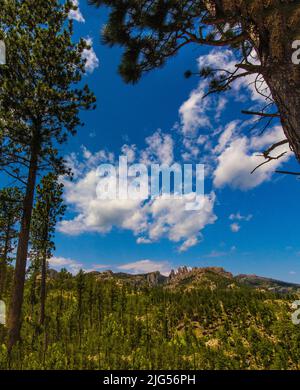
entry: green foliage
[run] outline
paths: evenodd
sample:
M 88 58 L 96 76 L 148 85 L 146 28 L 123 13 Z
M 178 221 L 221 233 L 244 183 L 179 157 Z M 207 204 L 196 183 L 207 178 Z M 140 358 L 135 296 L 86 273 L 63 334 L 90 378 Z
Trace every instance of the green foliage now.
M 191 43 L 213 45 L 218 46 L 227 45 L 233 48 L 242 48 L 243 55 L 250 50 L 251 44 L 245 39 L 240 39 L 241 30 L 240 17 L 235 17 L 235 23 L 231 24 L 231 16 L 224 14 L 221 6 L 216 6 L 217 16 L 212 10 L 213 4 L 202 0 L 149 0 L 143 1 L 129 0 L 125 1 L 111 0 L 89 0 L 90 4 L 109 7 L 110 12 L 108 21 L 102 32 L 102 41 L 110 46 L 119 45 L 125 49 L 119 68 L 120 73 L 126 82 L 137 82 L 143 73 L 163 65 L 169 58 L 173 56 L 184 46 Z
M 31 246 L 30 255 L 31 263 L 30 267 L 31 279 L 31 302 L 33 306 L 36 302 L 36 279 L 39 273 L 41 280 L 40 295 L 41 299 L 40 318 L 40 324 L 44 325 L 45 316 L 46 284 L 48 260 L 52 256 L 52 252 L 56 249 L 53 240 L 55 232 L 55 226 L 65 212 L 65 208 L 62 197 L 63 193 L 63 184 L 59 183 L 57 175 L 50 173 L 41 179 L 41 181 L 36 190 L 36 200 L 33 212 L 30 231 L 31 237 Z
M 18 188 L 12 187 L 0 189 L 0 247 L 1 259 L 4 255 L 5 261 L 9 261 L 9 256 L 13 250 L 17 236 L 17 232 L 16 225 L 20 218 L 21 210 L 22 195 Z
M 90 48 L 83 38 L 77 43 L 73 43 L 73 25 L 68 16 L 73 2 L 30 0 L 0 0 L 0 38 L 4 39 L 7 49 L 7 60 L 0 73 L 0 167 L 5 173 L 20 181 L 25 187 L 25 192 L 17 251 L 13 290 L 8 317 L 9 329 L 8 346 L 10 350 L 19 336 L 29 238 L 35 188 L 38 174 L 45 171 L 60 175 L 69 173 L 70 169 L 66 165 L 59 153 L 58 146 L 66 142 L 69 134 L 74 135 L 81 124 L 79 114 L 80 110 L 94 108 L 95 97 L 86 85 L 79 85 L 85 72 L 86 61 L 83 57 L 83 51 Z M 42 290 L 45 297 L 45 282 Z
M 93 108 L 96 99 L 89 89 L 87 85 L 76 87 L 85 72 L 85 61 L 82 57 L 82 51 L 89 47 L 82 38 L 79 43 L 72 42 L 73 28 L 72 21 L 68 21 L 68 14 L 71 4 L 68 0 L 64 6 L 60 1 L 22 0 L 1 0 L 0 34 L 5 41 L 7 49 L 7 64 L 1 67 L 0 78 L 0 123 L 1 131 L 0 166 L 11 167 L 10 173 L 19 178 L 23 170 L 29 166 L 30 157 L 34 152 L 38 154 L 39 159 L 38 164 L 41 169 L 50 169 L 59 173 L 65 170 L 62 158 L 58 156 L 57 144 L 63 144 L 67 139 L 68 134 L 74 135 L 81 122 L 79 118 L 79 110 Z
M 44 256 L 48 259 L 52 256 L 52 252 L 55 248 L 53 240 L 54 236 L 56 223 L 61 219 L 65 211 L 65 208 L 62 197 L 63 193 L 63 184 L 57 182 L 58 177 L 52 173 L 50 173 L 42 178 L 36 189 L 36 200 L 33 212 L 31 226 L 31 260 Z
M 214 291 L 206 285 L 199 284 L 198 288 L 188 289 L 177 287 L 171 289 L 163 286 L 149 287 L 143 284 L 138 286 L 120 279 L 101 280 L 94 274 L 85 274 L 81 271 L 75 278 L 63 269 L 48 280 L 47 309 L 47 325 L 42 332 L 36 332 L 38 317 L 36 307 L 32 310 L 30 299 L 30 282 L 26 283 L 22 340 L 12 351 L 10 368 L 19 369 L 203 369 L 299 369 L 300 353 L 300 329 L 291 323 L 289 309 L 290 301 L 296 297 L 259 291 L 246 287 L 231 289 L 225 284 L 220 284 Z M 7 352 L 4 345 L 0 351 L 0 368 L 8 368 Z

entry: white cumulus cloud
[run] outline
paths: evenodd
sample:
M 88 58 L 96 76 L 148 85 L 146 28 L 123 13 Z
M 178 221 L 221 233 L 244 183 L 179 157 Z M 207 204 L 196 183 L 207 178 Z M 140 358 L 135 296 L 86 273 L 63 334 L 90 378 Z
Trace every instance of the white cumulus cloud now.
M 277 148 L 271 155 L 274 157 L 286 152 L 284 156 L 278 160 L 274 160 L 258 168 L 255 172 L 251 173 L 257 166 L 265 161 L 265 158 L 259 155 L 259 149 L 262 151 L 273 143 L 285 139 L 281 126 L 276 126 L 269 130 L 262 136 L 247 137 L 243 135 L 237 135 L 230 137 L 226 141 L 226 145 L 220 149 L 221 153 L 217 155 L 217 166 L 214 172 L 214 184 L 218 189 L 227 185 L 233 188 L 237 188 L 243 190 L 247 190 L 253 188 L 270 179 L 275 170 L 284 162 L 288 160 L 292 154 L 287 145 L 283 145 Z
M 79 270 L 83 268 L 83 264 L 80 262 L 70 258 L 60 257 L 51 257 L 53 258 L 49 259 L 49 263 L 50 267 L 59 270 L 63 268 L 64 268 L 68 269 L 71 273 L 75 274 L 78 273 Z
M 69 18 L 77 21 L 78 22 L 84 23 L 85 21 L 85 20 L 80 10 L 79 5 L 79 1 L 77 0 L 72 0 L 73 5 L 74 9 L 71 9 L 68 16 Z
M 89 73 L 93 73 L 94 70 L 99 67 L 99 60 L 93 48 L 93 42 L 91 38 L 86 38 L 85 40 L 89 47 L 87 50 L 87 48 L 83 50 L 82 54 L 82 58 L 86 60 L 85 67 L 86 71 Z
M 174 142 L 170 134 L 164 134 L 161 130 L 157 130 L 154 134 L 146 138 L 145 142 L 148 145 L 146 149 L 141 152 L 141 162 L 146 164 L 158 162 L 158 163 L 163 164 L 171 165 L 173 161 L 174 155 Z
M 131 231 L 136 237 L 138 244 L 147 244 L 159 241 L 164 238 L 179 244 L 179 251 L 183 251 L 197 244 L 202 238 L 202 231 L 209 224 L 213 224 L 216 219 L 214 212 L 215 196 L 214 192 L 197 198 L 201 209 L 187 211 L 188 205 L 196 201 L 195 194 L 191 193 L 173 199 L 163 196 L 145 199 L 98 199 L 97 194 L 97 186 L 101 180 L 107 180 L 107 178 L 99 178 L 97 174 L 97 165 L 101 162 L 112 162 L 117 167 L 118 162 L 111 153 L 102 151 L 92 153 L 83 147 L 81 156 L 73 154 L 67 159 L 70 165 L 75 172 L 75 176 L 73 181 L 64 180 L 65 188 L 65 202 L 72 207 L 73 216 L 60 222 L 58 228 L 60 232 L 70 235 L 77 235 L 90 232 L 105 234 L 111 232 L 114 228 Z M 137 151 L 136 147 L 124 145 L 121 150 L 128 156 L 131 162 L 137 155 L 138 161 L 169 163 L 173 163 L 173 141 L 171 137 L 157 131 L 153 136 L 146 139 L 146 149 Z
M 171 267 L 170 263 L 166 261 L 160 262 L 153 261 L 148 259 L 144 259 L 146 260 L 141 260 L 139 261 L 121 265 L 116 268 L 120 270 L 133 273 L 134 274 L 147 273 L 159 271 L 163 275 L 167 276 L 169 275 L 171 271 Z

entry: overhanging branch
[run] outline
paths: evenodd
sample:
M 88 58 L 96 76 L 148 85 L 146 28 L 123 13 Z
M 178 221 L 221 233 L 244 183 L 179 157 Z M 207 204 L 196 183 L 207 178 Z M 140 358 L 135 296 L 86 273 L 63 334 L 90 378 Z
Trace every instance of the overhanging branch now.
M 279 114 L 271 113 L 255 112 L 254 111 L 242 110 L 241 113 L 248 115 L 254 115 L 264 117 L 279 117 L 280 119 L 280 115 Z

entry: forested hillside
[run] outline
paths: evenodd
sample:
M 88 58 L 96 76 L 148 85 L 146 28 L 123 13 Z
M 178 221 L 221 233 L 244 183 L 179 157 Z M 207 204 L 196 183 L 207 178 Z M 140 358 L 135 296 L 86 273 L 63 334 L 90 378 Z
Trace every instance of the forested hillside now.
M 1 368 L 22 369 L 248 369 L 300 369 L 300 328 L 292 324 L 291 317 L 291 304 L 298 296 L 296 285 L 293 294 L 272 292 L 259 288 L 249 287 L 241 283 L 229 273 L 217 268 L 187 270 L 181 269 L 177 274 L 173 273 L 170 278 L 164 278 L 158 273 L 143 275 L 112 274 L 112 272 L 79 274 L 75 277 L 63 269 L 60 273 L 50 270 L 48 274 L 48 288 L 44 326 L 39 324 L 40 305 L 39 300 L 41 275 L 33 273 L 28 276 L 25 287 L 25 297 L 21 341 L 13 350 L 9 360 L 4 342 L 6 330 L 1 328 L 2 343 L 0 361 Z M 10 278 L 8 276 L 6 290 L 9 291 Z

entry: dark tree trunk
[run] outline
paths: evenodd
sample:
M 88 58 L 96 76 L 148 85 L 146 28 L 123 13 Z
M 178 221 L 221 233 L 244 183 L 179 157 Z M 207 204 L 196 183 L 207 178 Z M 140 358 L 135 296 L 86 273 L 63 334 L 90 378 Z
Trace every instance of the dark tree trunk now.
M 1 297 L 5 290 L 6 282 L 7 262 L 8 253 L 9 249 L 10 231 L 10 227 L 8 227 L 6 232 L 5 239 L 5 243 L 3 251 L 3 256 L 1 257 L 0 268 L 0 297 Z
M 261 72 L 272 94 L 273 99 L 277 106 L 284 132 L 291 149 L 300 163 L 300 65 L 293 64 L 292 57 L 294 51 L 293 46 L 293 41 L 299 39 L 300 23 L 300 5 L 299 1 L 284 0 L 241 0 L 237 1 L 231 0 L 219 0 L 214 2 L 217 10 L 222 15 L 230 16 L 237 22 L 241 24 L 244 32 L 246 32 L 254 47 L 261 63 Z
M 46 211 L 46 222 L 45 229 L 43 233 L 43 245 L 44 247 L 42 251 L 41 277 L 41 292 L 40 297 L 41 301 L 40 314 L 40 322 L 39 320 L 40 325 L 44 325 L 45 317 L 45 312 L 46 292 L 46 288 L 47 266 L 47 252 L 48 254 L 47 248 L 48 242 L 49 226 L 50 210 L 51 204 L 50 206 L 50 201 L 48 198 L 47 202 Z
M 36 301 L 36 279 L 37 275 L 35 269 L 32 276 L 31 287 L 30 295 L 31 311 L 31 315 L 32 319 L 34 315 L 34 308 Z
M 46 290 L 46 282 L 47 266 L 46 261 L 47 263 L 46 254 L 45 252 L 42 257 L 41 272 L 41 288 L 40 297 L 41 301 L 40 312 L 40 317 L 39 321 L 40 325 L 44 325 L 45 317 L 45 310 Z
M 16 260 L 12 297 L 10 305 L 8 320 L 8 349 L 10 352 L 12 348 L 20 338 L 21 314 L 23 299 L 26 267 L 28 252 L 28 246 L 30 230 L 30 226 L 33 206 L 35 186 L 38 166 L 38 158 L 40 147 L 39 137 L 33 135 L 31 150 L 31 155 L 28 175 L 25 195 L 23 203 L 23 213 L 21 221 L 21 226 L 19 236 Z
M 289 142 L 291 148 L 300 163 L 300 65 L 286 64 L 277 64 L 265 75 L 265 79 L 272 93 L 273 98 L 277 106 L 280 116 L 281 122 L 285 135 Z

